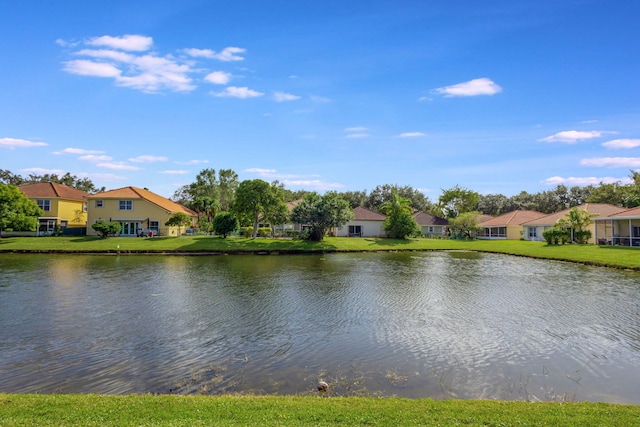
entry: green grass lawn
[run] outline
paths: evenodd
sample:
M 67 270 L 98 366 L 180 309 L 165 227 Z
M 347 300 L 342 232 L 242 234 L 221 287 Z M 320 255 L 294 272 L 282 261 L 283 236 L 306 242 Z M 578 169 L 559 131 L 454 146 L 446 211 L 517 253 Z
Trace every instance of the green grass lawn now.
M 434 401 L 429 399 L 349 398 L 296 397 L 282 396 L 153 396 L 149 395 L 113 396 L 87 395 L 24 395 L 0 394 L 0 426 L 463 426 L 640 426 L 640 406 L 597 403 L 542 403 L 487 401 L 462 401 L 456 400 Z
M 636 248 L 587 245 L 548 245 L 539 242 L 482 240 L 468 241 L 437 239 L 416 239 L 400 240 L 381 238 L 327 238 L 322 242 L 311 242 L 299 240 L 259 238 L 254 240 L 240 237 L 223 238 L 203 236 L 184 237 L 134 238 L 115 238 L 101 239 L 94 237 L 21 237 L 0 239 L 0 251 L 31 252 L 78 252 L 93 253 L 98 252 L 125 253 L 174 253 L 178 252 L 205 253 L 250 253 L 273 252 L 278 253 L 348 251 L 439 250 L 465 250 L 500 253 L 548 259 L 562 260 L 604 266 L 640 270 L 640 249 Z

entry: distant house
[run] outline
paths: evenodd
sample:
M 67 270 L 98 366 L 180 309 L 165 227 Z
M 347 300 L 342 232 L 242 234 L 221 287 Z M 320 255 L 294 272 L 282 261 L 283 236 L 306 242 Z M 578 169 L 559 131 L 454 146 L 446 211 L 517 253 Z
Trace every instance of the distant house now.
M 88 196 L 88 208 L 87 235 L 93 235 L 97 234 L 90 226 L 97 222 L 119 222 L 122 228 L 120 236 L 136 236 L 141 231 L 153 231 L 156 235 L 178 236 L 178 228 L 164 226 L 173 213 L 183 212 L 190 216 L 194 226 L 197 219 L 197 214 L 189 209 L 177 203 L 145 189 L 130 186 Z
M 637 207 L 606 216 L 593 218 L 597 225 L 595 229 L 597 234 L 594 237 L 597 244 L 604 245 L 640 246 L 640 207 Z
M 86 227 L 87 219 L 87 199 L 89 193 L 70 187 L 61 184 L 50 182 L 42 182 L 38 183 L 25 184 L 17 187 L 30 199 L 36 202 L 43 211 L 44 215 L 38 219 L 38 235 L 47 235 L 52 233 L 58 229 L 63 232 L 67 229 L 78 229 L 78 231 Z
M 559 219 L 567 219 L 567 215 L 572 208 L 569 208 L 564 210 L 538 218 L 522 224 L 524 232 L 523 236 L 525 240 L 538 241 L 544 241 L 543 232 L 548 229 L 554 226 Z M 585 210 L 597 218 L 602 218 L 619 213 L 626 209 L 608 204 L 590 203 L 586 203 L 576 207 L 580 210 Z M 595 221 L 586 229 L 592 232 L 592 237 L 588 243 L 594 243 L 597 236 L 604 236 L 605 232 L 605 223 L 601 221 Z
M 447 219 L 442 218 L 423 212 L 415 212 L 413 216 L 420 227 L 424 236 L 428 237 L 441 236 L 445 236 L 447 231 L 448 221 Z
M 540 212 L 529 210 L 516 210 L 482 221 L 477 225 L 482 229 L 476 233 L 476 238 L 481 239 L 508 240 L 518 240 L 524 237 L 523 228 L 522 224 L 545 216 L 546 214 Z
M 350 221 L 344 226 L 337 229 L 336 234 L 339 237 L 384 237 L 386 234 L 384 230 L 383 225 L 386 216 L 363 207 L 361 206 L 354 208 L 354 219 Z

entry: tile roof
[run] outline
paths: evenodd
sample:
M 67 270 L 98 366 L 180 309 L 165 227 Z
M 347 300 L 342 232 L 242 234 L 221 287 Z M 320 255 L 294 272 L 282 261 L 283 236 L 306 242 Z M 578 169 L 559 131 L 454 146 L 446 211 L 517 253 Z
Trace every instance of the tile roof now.
M 604 216 L 596 218 L 597 219 L 613 218 L 615 219 L 628 218 L 635 218 L 640 217 L 640 206 L 634 208 L 628 209 L 608 216 Z
M 514 226 L 518 226 L 524 223 L 546 216 L 546 214 L 537 211 L 529 210 L 515 210 L 484 221 L 477 224 L 481 227 L 495 227 Z
M 359 207 L 354 208 L 354 220 L 359 220 L 380 221 L 384 221 L 386 218 L 386 216 L 368 209 L 361 206 L 357 206 Z
M 437 226 L 444 225 L 442 226 L 448 225 L 448 220 L 432 215 L 428 213 L 418 211 L 413 214 L 413 216 L 416 220 L 417 223 L 421 226 L 430 226 L 437 225 Z
M 594 214 L 598 217 L 606 217 L 623 211 L 626 209 L 620 207 L 608 204 L 592 203 L 587 203 L 577 206 L 578 209 L 589 211 L 590 214 Z M 572 209 L 570 208 L 548 215 L 536 219 L 522 224 L 528 226 L 534 226 L 553 225 L 560 219 L 565 219 L 567 214 Z
M 18 187 L 22 193 L 31 198 L 58 198 L 71 200 L 84 201 L 90 194 L 84 191 L 57 183 L 49 182 L 41 182 L 39 183 L 33 183 L 20 185 Z
M 191 216 L 198 216 L 195 212 L 171 200 L 156 194 L 148 190 L 130 186 L 91 195 L 88 198 L 95 199 L 143 199 L 162 208 L 167 211 L 172 213 L 183 212 Z

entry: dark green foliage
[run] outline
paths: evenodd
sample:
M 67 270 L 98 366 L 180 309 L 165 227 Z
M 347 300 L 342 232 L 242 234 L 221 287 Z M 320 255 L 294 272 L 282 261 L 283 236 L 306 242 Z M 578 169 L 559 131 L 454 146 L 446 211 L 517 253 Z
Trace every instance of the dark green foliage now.
M 344 225 L 353 218 L 353 210 L 347 201 L 342 198 L 337 192 L 329 192 L 322 196 L 315 193 L 307 194 L 302 201 L 294 208 L 290 219 L 295 223 L 302 224 L 308 227 L 308 236 L 304 236 L 309 240 L 316 241 L 322 241 L 328 230 L 333 227 L 340 227 Z
M 233 207 L 233 211 L 243 224 L 249 223 L 253 223 L 253 231 L 252 238 L 257 237 L 258 225 L 260 220 L 274 224 L 283 223 L 287 218 L 287 208 L 284 202 L 284 196 L 282 190 L 276 183 L 270 184 L 262 180 L 257 179 L 255 180 L 246 180 L 241 182 L 237 190 L 235 203 Z
M 106 238 L 109 236 L 114 236 L 120 233 L 121 229 L 121 224 L 118 222 L 97 222 L 91 226 L 94 231 L 96 231 L 101 238 Z
M 26 178 L 23 177 L 8 170 L 0 170 L 0 182 L 18 186 L 18 185 L 45 182 L 52 182 L 60 184 L 90 193 L 95 193 L 105 191 L 105 187 L 97 188 L 89 178 L 80 178 L 67 172 L 63 176 L 59 176 L 56 174 L 49 174 L 39 175 L 31 174 Z
M 449 227 L 454 237 L 464 239 L 470 239 L 474 238 L 474 233 L 481 229 L 478 225 L 480 214 L 476 211 L 471 212 L 460 213 L 458 216 L 449 220 Z
M 420 228 L 412 214 L 411 201 L 408 199 L 400 196 L 394 188 L 391 194 L 391 199 L 381 205 L 381 211 L 387 216 L 384 222 L 384 228 L 387 233 L 388 237 L 399 239 L 405 239 L 408 237 L 413 237 L 421 234 Z
M 36 231 L 38 224 L 38 217 L 43 215 L 42 211 L 35 202 L 31 200 L 20 191 L 16 186 L 0 183 L 0 231 L 10 229 L 17 231 Z
M 220 212 L 214 217 L 213 222 L 213 229 L 216 234 L 221 234 L 226 239 L 227 235 L 237 230 L 239 225 L 238 219 L 232 213 L 228 212 Z

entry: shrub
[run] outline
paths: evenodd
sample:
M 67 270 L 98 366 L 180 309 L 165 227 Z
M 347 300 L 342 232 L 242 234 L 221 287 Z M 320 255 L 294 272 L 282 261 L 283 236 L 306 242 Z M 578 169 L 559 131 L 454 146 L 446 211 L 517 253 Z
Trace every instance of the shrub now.
M 259 227 L 258 230 L 257 235 L 260 237 L 266 237 L 270 236 L 272 231 L 270 227 Z
M 91 226 L 94 231 L 96 231 L 101 238 L 106 238 L 110 235 L 117 235 L 121 230 L 121 224 L 118 222 L 97 222 Z
M 243 227 L 240 229 L 243 236 L 247 238 L 249 238 L 253 236 L 253 227 L 251 226 L 247 226 L 249 227 Z

